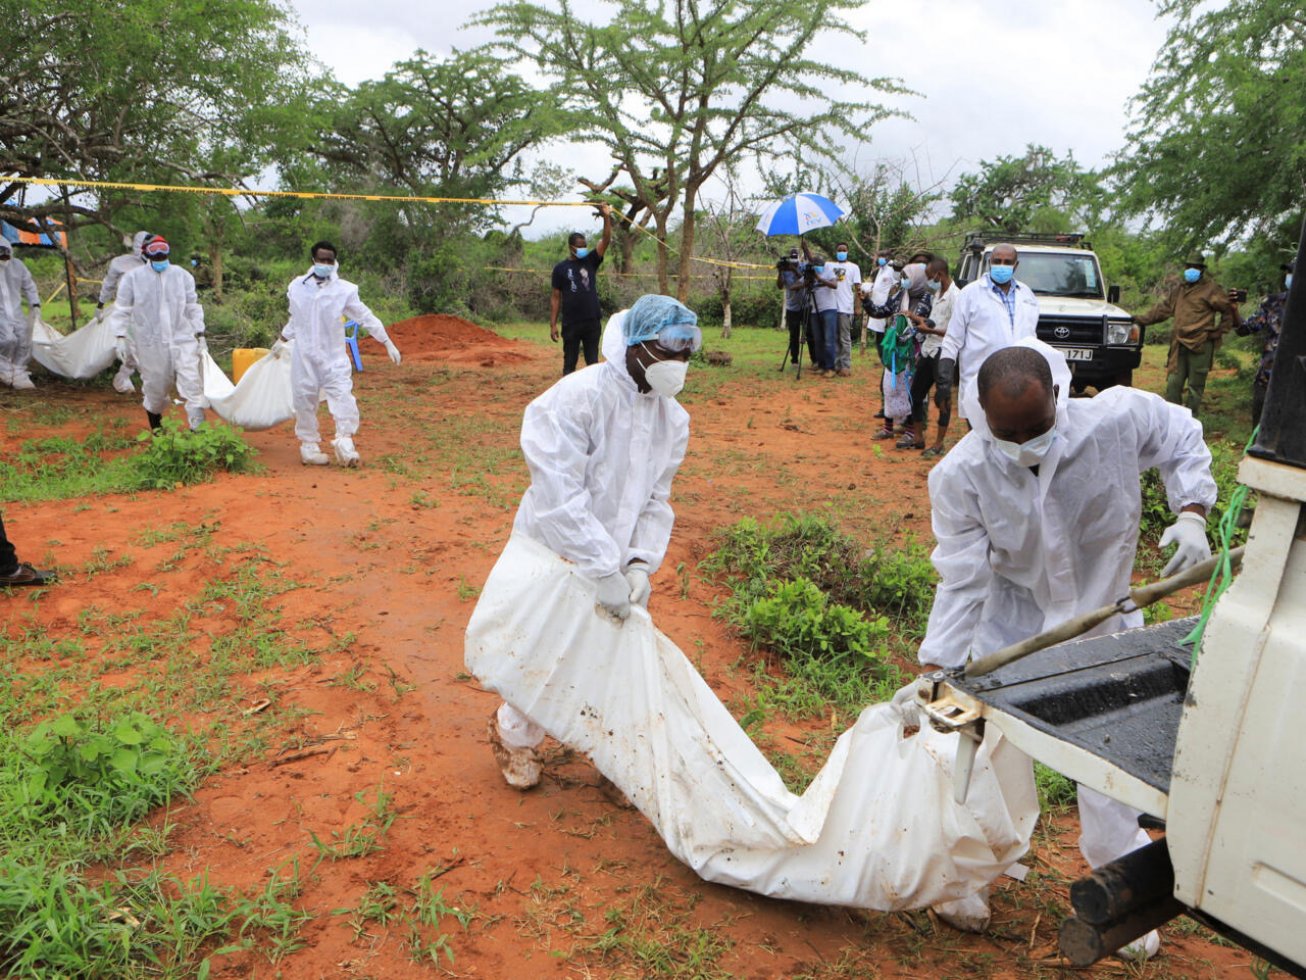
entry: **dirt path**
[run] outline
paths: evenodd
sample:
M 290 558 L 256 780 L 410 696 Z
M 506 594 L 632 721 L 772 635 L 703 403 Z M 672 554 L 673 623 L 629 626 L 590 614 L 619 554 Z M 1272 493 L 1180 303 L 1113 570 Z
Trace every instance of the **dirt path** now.
M 177 560 L 175 543 L 146 544 L 148 530 L 204 521 L 223 544 L 256 544 L 301 586 L 276 600 L 296 631 L 324 631 L 342 642 L 307 666 L 269 671 L 238 693 L 242 705 L 268 698 L 290 719 L 290 736 L 242 766 L 223 771 L 154 822 L 174 824 L 166 869 L 245 889 L 262 886 L 270 870 L 297 856 L 304 874 L 300 904 L 315 916 L 302 930 L 306 946 L 273 966 L 257 951 L 215 958 L 215 976 L 410 977 L 422 972 L 400 927 L 368 923 L 358 935 L 338 910 L 355 907 L 372 881 L 404 889 L 433 868 L 448 903 L 475 913 L 466 931 L 447 917 L 441 926 L 456 957 L 439 963 L 455 976 L 1048 976 L 1069 877 L 1081 872 L 1072 819 L 1044 821 L 1027 886 L 1004 881 L 995 897 L 995 922 L 987 937 L 964 936 L 921 916 L 886 916 L 773 901 L 702 882 L 671 858 L 640 814 L 614 807 L 597 789 L 594 769 L 557 748 L 544 785 L 524 796 L 503 785 L 485 742 L 485 720 L 498 701 L 462 672 L 462 635 L 479 587 L 505 541 L 526 474 L 515 445 L 523 406 L 557 376 L 557 349 L 468 336 L 429 343 L 403 325 L 394 332 L 408 356 L 399 368 L 365 345 L 365 371 L 355 379 L 363 414 L 361 470 L 303 468 L 289 424 L 248 437 L 265 471 L 170 493 L 5 507 L 5 519 L 28 557 L 47 551 L 68 569 L 108 564 L 104 572 L 75 574 L 24 616 L 54 635 L 71 629 L 90 606 L 160 619 L 202 589 L 219 562 L 197 548 Z M 731 382 L 685 398 L 694 420 L 690 452 L 675 489 L 676 531 L 650 606 L 657 623 L 700 667 L 727 703 L 749 687 L 740 645 L 710 614 L 716 592 L 695 571 L 717 529 L 741 518 L 800 508 L 826 508 L 858 534 L 886 526 L 928 541 L 927 464 L 916 455 L 872 447 L 854 415 L 873 395 L 865 370 L 848 381 Z M 33 416 L 13 395 L 2 395 L 0 453 L 39 432 L 73 434 L 116 417 L 143 423 L 138 403 L 107 391 L 62 387 L 53 398 L 72 412 Z M 1213 977 L 1245 973 L 1250 957 L 1171 928 L 1164 958 L 1140 971 L 1104 966 L 1101 975 Z M 375 855 L 316 864 L 310 831 L 322 839 L 364 819 L 378 786 L 393 794 L 400 815 Z M 269 765 L 281 752 L 324 748 L 289 765 Z

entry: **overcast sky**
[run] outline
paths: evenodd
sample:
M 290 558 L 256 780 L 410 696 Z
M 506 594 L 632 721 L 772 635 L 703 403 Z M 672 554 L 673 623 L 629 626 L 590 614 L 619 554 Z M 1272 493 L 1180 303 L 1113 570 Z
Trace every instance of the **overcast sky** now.
M 1070 150 L 1083 165 L 1099 166 L 1122 146 L 1130 99 L 1142 85 L 1165 35 L 1166 24 L 1156 19 L 1153 0 L 1009 0 L 1003 4 L 970 0 L 920 0 L 900 4 L 871 0 L 849 17 L 854 25 L 867 33 L 865 44 L 844 36 L 828 37 L 813 54 L 871 77 L 894 76 L 920 94 L 881 100 L 913 117 L 880 122 L 869 131 L 865 145 L 848 147 L 849 156 L 867 165 L 880 158 L 897 161 L 914 159 L 925 184 L 955 177 L 996 156 L 1021 153 L 1028 143 L 1046 144 L 1060 154 Z M 489 30 L 459 26 L 491 4 L 490 0 L 462 0 L 457 4 L 415 3 L 409 0 L 289 0 L 303 26 L 310 51 L 340 81 L 351 85 L 378 76 L 419 47 L 438 54 L 492 40 Z M 606 176 L 610 160 L 602 149 L 557 146 L 549 150 L 579 174 Z M 564 226 L 575 214 L 560 208 L 536 220 L 541 230 Z M 575 8 L 583 14 L 604 9 L 594 0 L 578 0 Z M 859 93 L 840 93 L 853 100 Z

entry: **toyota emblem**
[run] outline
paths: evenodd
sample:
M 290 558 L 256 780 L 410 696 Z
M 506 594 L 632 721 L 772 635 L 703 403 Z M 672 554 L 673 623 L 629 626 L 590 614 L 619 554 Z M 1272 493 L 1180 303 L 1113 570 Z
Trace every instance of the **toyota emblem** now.
M 1071 334 L 1071 329 L 1067 326 L 1057 326 L 1054 330 L 1054 335 L 1056 339 L 1063 340 L 1068 339 Z

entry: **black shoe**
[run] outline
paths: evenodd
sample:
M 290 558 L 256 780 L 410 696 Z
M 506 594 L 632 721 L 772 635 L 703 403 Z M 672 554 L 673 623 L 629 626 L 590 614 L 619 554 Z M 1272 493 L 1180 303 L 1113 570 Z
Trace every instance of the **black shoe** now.
M 6 574 L 0 574 L 0 588 L 24 586 L 42 586 L 54 581 L 56 577 L 56 572 L 48 570 L 39 570 L 28 564 L 20 564 L 15 570 Z
M 162 415 L 146 411 L 147 417 L 151 430 L 157 430 L 161 428 L 161 423 L 162 419 Z

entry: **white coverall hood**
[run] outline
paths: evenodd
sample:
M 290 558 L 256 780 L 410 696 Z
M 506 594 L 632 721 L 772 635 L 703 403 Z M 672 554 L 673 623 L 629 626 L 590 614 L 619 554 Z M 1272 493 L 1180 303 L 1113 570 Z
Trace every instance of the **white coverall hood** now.
M 1072 374 L 1063 354 L 1057 349 L 1034 337 L 1024 337 L 1011 346 L 1031 348 L 1041 354 L 1047 361 L 1051 370 L 1053 383 L 1057 388 L 1057 424 L 1059 429 L 1065 422 L 1070 398 Z M 971 423 L 972 431 L 991 444 L 993 440 L 984 412 L 980 405 L 977 387 L 973 386 L 962 394 L 963 417 Z M 995 457 L 1002 457 L 1002 453 L 994 451 Z
M 143 260 L 143 256 L 142 249 L 147 239 L 151 237 L 150 233 L 143 231 L 139 231 L 133 235 L 131 242 L 131 254 L 138 259 Z
M 532 478 L 515 518 L 514 531 L 526 534 L 575 564 L 583 575 L 596 579 L 624 569 L 632 560 L 642 559 L 654 573 L 664 557 L 675 517 L 669 502 L 672 480 L 685 454 L 689 432 L 689 414 L 671 397 L 640 395 L 626 368 L 622 312 L 610 318 L 602 339 L 603 363 L 566 376 L 529 404 L 523 419 L 521 444 Z

